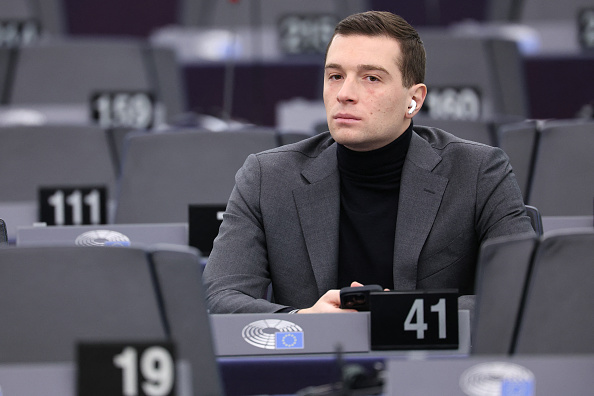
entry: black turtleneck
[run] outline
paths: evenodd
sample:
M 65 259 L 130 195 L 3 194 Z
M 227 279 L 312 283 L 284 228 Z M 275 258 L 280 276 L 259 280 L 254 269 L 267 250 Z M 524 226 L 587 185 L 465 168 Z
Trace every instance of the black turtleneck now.
M 366 284 L 378 284 L 385 288 L 393 289 L 393 255 L 401 176 L 402 170 L 412 134 L 412 122 L 410 127 L 397 139 L 384 147 L 366 152 L 356 152 L 338 144 L 337 156 L 340 175 L 340 199 L 341 203 L 339 233 L 339 249 L 338 288 L 349 286 L 353 280 Z

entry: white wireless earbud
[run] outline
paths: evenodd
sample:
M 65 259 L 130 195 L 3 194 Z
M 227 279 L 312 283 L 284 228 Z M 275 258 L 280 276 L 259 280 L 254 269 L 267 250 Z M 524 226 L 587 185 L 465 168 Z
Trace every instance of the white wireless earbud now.
M 410 107 L 408 111 L 408 114 L 412 114 L 415 110 L 417 106 L 417 104 L 415 100 L 411 100 Z

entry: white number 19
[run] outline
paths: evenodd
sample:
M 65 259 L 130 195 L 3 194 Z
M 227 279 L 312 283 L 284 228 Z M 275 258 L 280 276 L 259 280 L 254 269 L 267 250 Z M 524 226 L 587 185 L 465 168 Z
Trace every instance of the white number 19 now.
M 155 346 L 150 348 L 143 352 L 140 358 L 140 372 L 145 380 L 142 384 L 142 389 L 146 395 L 153 396 L 163 396 L 170 393 L 174 384 L 174 365 L 170 353 L 164 348 Z M 122 381 L 123 395 L 128 396 L 138 396 L 137 361 L 137 350 L 131 347 L 126 347 L 121 354 L 115 356 L 113 360 L 115 366 L 123 370 Z

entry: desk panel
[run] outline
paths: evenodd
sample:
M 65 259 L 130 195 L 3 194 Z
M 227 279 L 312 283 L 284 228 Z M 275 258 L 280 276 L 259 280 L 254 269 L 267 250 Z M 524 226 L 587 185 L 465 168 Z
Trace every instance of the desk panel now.
M 470 322 L 468 310 L 459 310 L 459 328 L 460 346 L 458 350 L 384 351 L 373 351 L 369 349 L 368 313 L 323 314 L 301 315 L 279 314 L 246 314 L 212 315 L 211 320 L 216 351 L 232 351 L 236 348 L 237 356 L 217 356 L 227 396 L 240 395 L 291 394 L 307 387 L 324 385 L 340 381 L 344 366 L 356 364 L 371 376 L 375 369 L 381 369 L 388 360 L 450 359 L 467 358 L 470 353 Z M 246 343 L 240 338 L 232 336 L 235 331 L 241 333 L 243 325 L 269 317 L 295 322 L 303 328 L 306 343 L 314 343 L 320 352 L 311 349 L 276 351 L 253 347 L 251 356 L 246 353 L 246 347 L 239 343 Z M 336 349 L 331 334 L 340 334 L 343 338 L 343 349 Z M 361 343 L 367 346 L 366 350 L 359 351 Z M 349 328 L 359 329 L 355 332 L 348 332 Z M 226 325 L 226 331 L 216 331 Z M 326 332 L 331 336 L 326 338 L 322 332 Z M 319 334 L 319 340 L 312 340 Z

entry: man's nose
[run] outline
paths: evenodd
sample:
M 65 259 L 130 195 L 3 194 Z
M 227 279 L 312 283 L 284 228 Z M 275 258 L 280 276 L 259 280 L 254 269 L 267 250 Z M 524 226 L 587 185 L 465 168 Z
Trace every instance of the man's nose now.
M 337 100 L 340 102 L 357 102 L 358 97 L 357 92 L 357 88 L 356 81 L 350 78 L 345 78 L 337 94 Z

